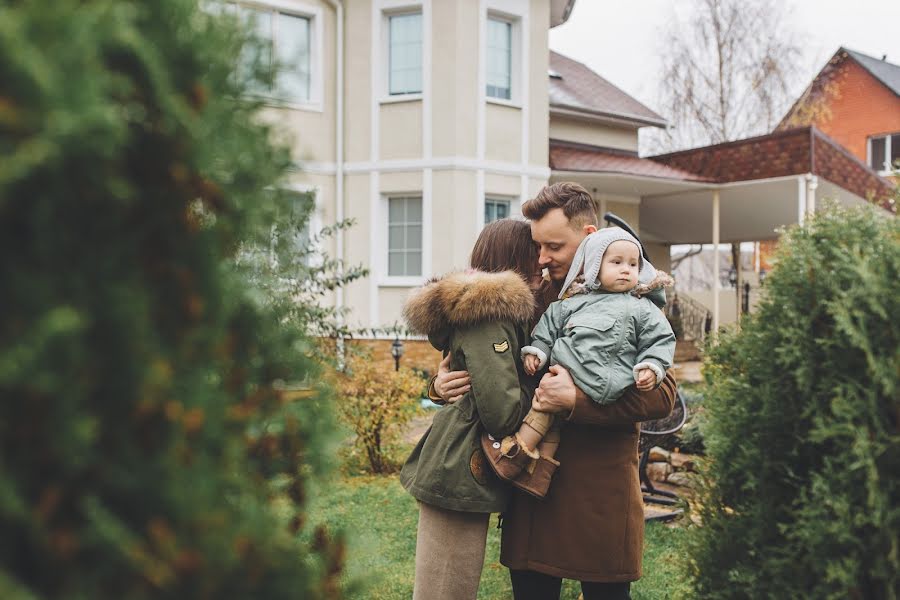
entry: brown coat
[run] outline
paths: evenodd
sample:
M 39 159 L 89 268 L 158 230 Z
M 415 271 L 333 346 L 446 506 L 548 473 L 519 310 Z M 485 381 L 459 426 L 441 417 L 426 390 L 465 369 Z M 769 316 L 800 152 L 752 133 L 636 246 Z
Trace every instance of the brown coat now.
M 594 404 L 580 392 L 573 410 L 562 430 L 561 442 L 556 455 L 561 464 L 554 477 L 548 494 L 542 501 L 517 491 L 504 515 L 500 562 L 512 570 L 527 569 L 555 576 L 583 581 L 612 582 L 630 582 L 640 578 L 644 527 L 642 499 L 638 473 L 638 421 L 661 418 L 669 414 L 675 404 L 676 384 L 670 372 L 660 387 L 650 392 L 638 392 L 633 386 L 615 403 L 604 405 Z

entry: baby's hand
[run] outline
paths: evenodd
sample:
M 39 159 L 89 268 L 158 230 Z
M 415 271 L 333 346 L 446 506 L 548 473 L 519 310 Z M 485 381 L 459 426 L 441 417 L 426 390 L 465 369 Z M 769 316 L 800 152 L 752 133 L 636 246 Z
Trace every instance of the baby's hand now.
M 650 391 L 656 386 L 656 375 L 652 369 L 646 368 L 637 372 L 636 386 L 639 391 Z
M 527 374 L 532 375 L 536 373 L 540 366 L 540 359 L 535 355 L 530 354 L 526 354 L 523 360 L 524 368 Z

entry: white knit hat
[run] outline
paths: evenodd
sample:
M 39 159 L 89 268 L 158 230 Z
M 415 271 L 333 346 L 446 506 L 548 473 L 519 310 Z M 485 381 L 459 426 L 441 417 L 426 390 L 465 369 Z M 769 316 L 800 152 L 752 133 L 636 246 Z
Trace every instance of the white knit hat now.
M 603 255 L 610 244 L 616 241 L 628 241 L 633 243 L 638 247 L 639 253 L 643 254 L 643 249 L 638 239 L 620 227 L 609 227 L 594 232 L 585 237 L 579 246 L 576 252 L 559 296 L 561 298 L 584 268 L 585 286 L 592 290 L 598 288 L 597 279 L 599 273 Z M 656 270 L 649 261 L 641 258 L 638 283 L 648 283 L 656 277 Z

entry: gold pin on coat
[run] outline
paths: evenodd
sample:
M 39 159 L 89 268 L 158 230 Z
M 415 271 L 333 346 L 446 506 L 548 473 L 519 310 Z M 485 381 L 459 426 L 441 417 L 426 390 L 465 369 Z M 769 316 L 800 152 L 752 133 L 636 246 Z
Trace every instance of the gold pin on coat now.
M 501 343 L 494 343 L 493 346 L 495 353 L 501 353 L 506 352 L 509 348 L 509 344 L 507 340 L 505 340 Z

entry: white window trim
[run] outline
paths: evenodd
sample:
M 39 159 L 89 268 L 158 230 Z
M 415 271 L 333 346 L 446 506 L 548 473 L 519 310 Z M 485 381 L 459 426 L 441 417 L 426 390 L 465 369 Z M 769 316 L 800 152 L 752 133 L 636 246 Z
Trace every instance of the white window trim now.
M 509 23 L 511 27 L 510 99 L 492 97 L 487 95 L 487 81 L 485 77 L 483 94 L 487 103 L 500 105 L 515 108 L 522 108 L 522 97 L 528 91 L 523 89 L 523 82 L 521 78 L 523 57 L 526 50 L 523 43 L 523 15 L 520 7 L 512 3 L 493 0 L 488 4 L 486 17 L 484 21 L 484 30 L 483 39 L 485 40 L 480 59 L 485 65 L 486 74 L 487 48 L 487 29 L 489 20 L 497 20 Z
M 520 197 L 516 195 L 494 193 L 486 192 L 480 201 L 482 218 L 483 219 L 487 201 L 503 201 L 509 203 L 509 211 L 506 218 L 509 218 L 521 216 L 521 210 Z M 485 221 L 482 226 L 487 224 Z
M 872 143 L 873 139 L 885 139 L 885 165 L 891 166 L 890 159 L 892 151 L 891 144 L 892 135 L 900 135 L 900 131 L 896 132 L 869 136 L 867 136 L 867 158 L 866 163 L 868 167 L 875 169 L 871 167 L 872 153 Z M 894 175 L 894 171 L 889 168 L 887 169 L 881 169 L 877 170 L 878 174 L 882 176 L 890 176 Z
M 383 0 L 380 6 L 381 23 L 380 27 L 381 39 L 379 46 L 381 52 L 380 63 L 375 66 L 377 77 L 378 103 L 383 104 L 405 102 L 422 101 L 423 91 L 411 93 L 390 95 L 390 17 L 406 14 L 422 14 L 422 71 L 422 84 L 424 92 L 425 80 L 424 73 L 427 67 L 425 63 L 426 25 L 424 21 L 426 15 L 422 2 L 412 2 L 408 0 Z
M 375 241 L 376 255 L 371 258 L 372 272 L 379 287 L 417 287 L 423 285 L 431 276 L 431 254 L 429 250 L 432 242 L 430 195 L 426 196 L 423 190 L 381 192 L 378 207 L 378 214 L 374 220 L 375 226 Z M 421 260 L 422 274 L 418 276 L 389 276 L 388 271 L 389 199 L 400 197 L 417 197 L 421 199 L 422 205 L 422 237 Z
M 265 106 L 276 108 L 283 108 L 313 112 L 324 112 L 323 96 L 324 50 L 323 17 L 323 9 L 319 6 L 299 1 L 287 0 L 232 0 L 231 3 L 254 8 L 273 10 L 279 12 L 309 19 L 310 23 L 310 99 L 305 102 L 296 102 L 284 100 L 267 95 L 253 94 L 262 100 Z

